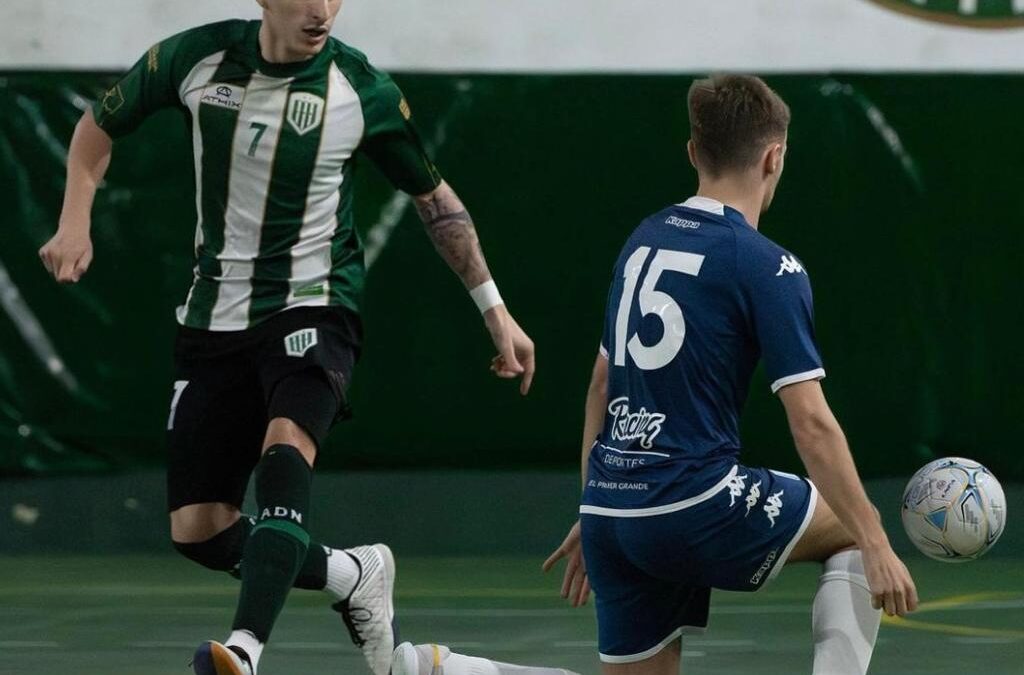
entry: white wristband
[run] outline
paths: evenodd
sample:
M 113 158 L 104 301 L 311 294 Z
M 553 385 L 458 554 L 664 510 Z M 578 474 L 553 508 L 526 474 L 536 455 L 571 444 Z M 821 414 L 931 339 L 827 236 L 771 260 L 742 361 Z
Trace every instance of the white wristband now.
M 504 304 L 500 294 L 494 281 L 490 280 L 469 291 L 470 295 L 473 300 L 482 314 L 498 305 Z

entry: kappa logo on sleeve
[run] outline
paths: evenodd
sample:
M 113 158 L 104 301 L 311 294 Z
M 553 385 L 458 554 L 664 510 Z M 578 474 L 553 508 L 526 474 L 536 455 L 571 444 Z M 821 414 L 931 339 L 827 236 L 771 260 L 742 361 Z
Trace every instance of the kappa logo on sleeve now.
M 806 274 L 804 269 L 794 256 L 789 256 L 783 255 L 781 258 L 781 266 L 776 276 L 783 276 L 784 273 L 801 274 L 801 273 Z
M 204 88 L 201 98 L 201 103 L 236 111 L 241 110 L 246 91 L 245 87 L 234 85 L 211 83 Z

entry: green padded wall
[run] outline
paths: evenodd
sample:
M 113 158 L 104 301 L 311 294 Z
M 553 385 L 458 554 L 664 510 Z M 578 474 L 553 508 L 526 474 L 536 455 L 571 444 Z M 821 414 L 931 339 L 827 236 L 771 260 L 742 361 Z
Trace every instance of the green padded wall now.
M 610 270 L 622 240 L 645 214 L 691 195 L 696 179 L 685 158 L 685 95 L 691 76 L 403 75 L 398 78 L 443 172 L 471 208 L 497 280 L 512 311 L 537 342 L 539 370 L 534 390 L 526 400 L 486 371 L 491 352 L 481 321 L 456 279 L 433 252 L 412 210 L 407 208 L 371 272 L 366 306 L 367 342 L 354 384 L 355 419 L 334 432 L 321 467 L 494 468 L 567 467 L 577 463 L 583 396 L 597 346 Z M 794 109 L 786 176 L 762 230 L 801 256 L 814 281 L 819 338 L 829 374 L 825 387 L 867 476 L 904 476 L 931 457 L 960 453 L 987 463 L 1001 478 L 1024 478 L 1021 329 L 1024 325 L 1021 276 L 1024 138 L 1017 129 L 1024 78 L 1007 76 L 800 75 L 770 79 Z M 163 113 L 115 148 L 114 162 L 94 215 L 95 264 L 81 285 L 63 289 L 48 280 L 34 253 L 54 229 L 60 205 L 66 147 L 79 112 L 112 80 L 110 74 L 0 73 L 0 198 L 4 206 L 0 264 L 0 447 L 0 472 L 27 474 L 159 465 L 171 386 L 170 351 L 174 332 L 173 311 L 190 284 L 194 209 L 190 147 L 181 115 Z M 759 378 L 744 419 L 748 461 L 792 469 L 798 466 L 780 407 Z M 391 190 L 368 164 L 359 173 L 358 220 L 363 233 L 386 217 Z M 52 352 L 34 333 L 26 308 L 52 342 Z

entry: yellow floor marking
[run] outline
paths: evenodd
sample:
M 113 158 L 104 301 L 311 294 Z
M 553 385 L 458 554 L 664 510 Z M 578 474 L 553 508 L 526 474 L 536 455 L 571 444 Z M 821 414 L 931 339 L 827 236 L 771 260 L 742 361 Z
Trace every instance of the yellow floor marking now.
M 893 627 L 927 631 L 953 635 L 977 637 L 997 637 L 1024 638 L 1024 631 L 1008 629 L 995 629 L 953 624 L 920 621 L 915 619 L 908 619 L 883 615 L 882 622 Z M 933 601 L 920 603 L 918 611 L 923 612 L 948 610 L 974 603 L 1021 597 L 1019 593 L 997 592 L 986 592 L 953 596 Z

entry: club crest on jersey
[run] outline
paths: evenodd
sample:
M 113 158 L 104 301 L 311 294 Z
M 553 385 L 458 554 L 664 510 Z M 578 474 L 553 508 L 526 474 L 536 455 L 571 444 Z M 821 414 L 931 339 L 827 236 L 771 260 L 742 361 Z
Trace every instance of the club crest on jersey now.
M 608 411 L 612 418 L 611 434 L 614 440 L 627 441 L 639 440 L 642 447 L 650 449 L 656 436 L 660 433 L 663 424 L 666 418 L 665 414 L 648 412 L 643 406 L 636 412 L 630 412 L 628 397 L 621 397 L 609 402 Z
M 296 133 L 301 136 L 320 126 L 323 118 L 325 103 L 324 99 L 313 94 L 302 92 L 290 94 L 287 111 L 287 120 Z
M 241 110 L 246 90 L 243 86 L 232 85 L 215 83 L 211 83 L 204 88 L 200 100 L 202 104 L 212 105 L 234 111 Z
M 306 328 L 293 332 L 284 338 L 285 349 L 288 356 L 303 357 L 307 351 L 318 343 L 317 329 L 313 328 Z

